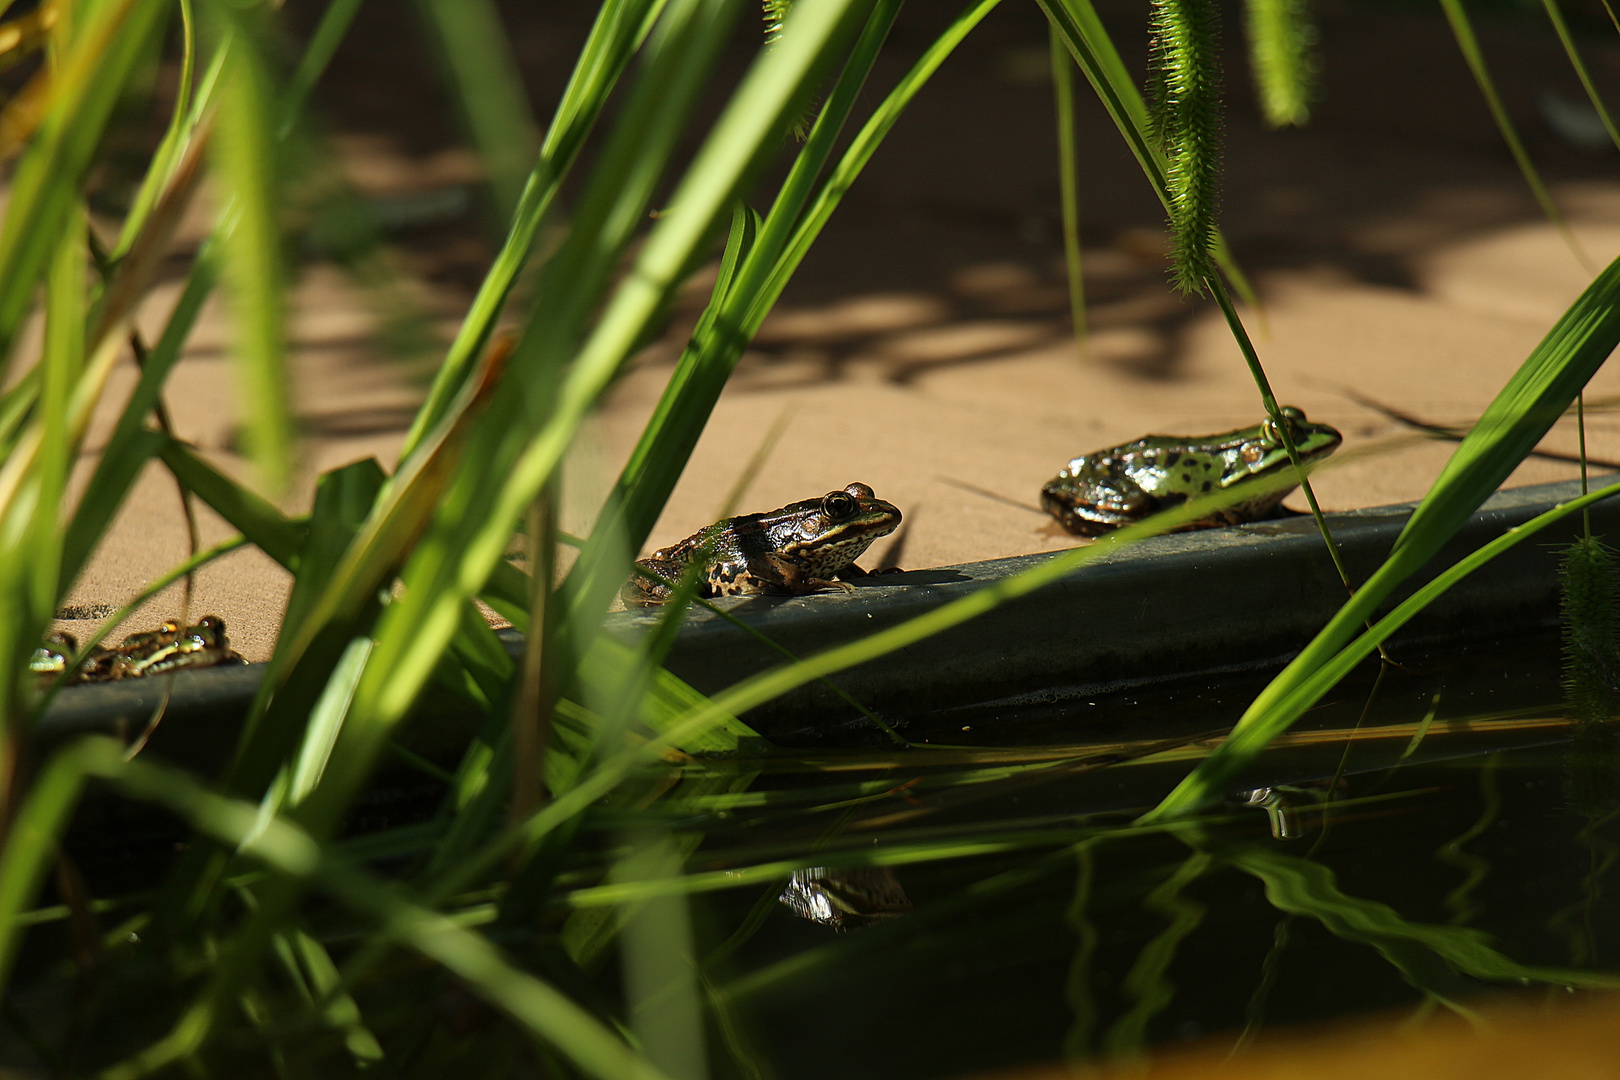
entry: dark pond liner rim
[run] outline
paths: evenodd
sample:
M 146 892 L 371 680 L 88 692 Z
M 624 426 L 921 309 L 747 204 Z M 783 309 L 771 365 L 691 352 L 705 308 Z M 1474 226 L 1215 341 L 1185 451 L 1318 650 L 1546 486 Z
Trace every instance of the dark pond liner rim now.
M 881 716 L 895 718 L 983 708 L 1075 702 L 1139 687 L 1271 670 L 1291 659 L 1341 605 L 1346 595 L 1313 520 L 1305 516 L 1156 537 L 1105 555 L 1046 587 L 933 637 L 832 676 L 829 681 Z M 267 664 L 184 671 L 167 677 L 68 687 L 55 696 L 34 731 L 42 748 L 92 732 L 132 740 L 162 711 L 150 750 L 178 763 L 201 768 L 227 760 Z M 1056 556 L 1051 552 L 887 575 L 859 581 L 849 593 L 723 598 L 718 605 L 799 658 L 886 629 Z M 1580 517 L 1574 514 L 1460 581 L 1393 638 L 1393 649 L 1455 648 L 1516 633 L 1548 633 L 1558 621 L 1557 550 L 1575 537 Z M 668 668 L 707 695 L 784 662 L 783 655 L 712 612 L 691 611 L 667 659 Z M 870 743 L 871 723 L 825 682 L 806 685 L 744 715 L 768 739 L 837 743 L 857 728 Z M 1387 603 L 1391 608 L 1433 574 L 1474 549 L 1580 493 L 1578 480 L 1499 491 L 1480 508 L 1437 557 Z M 1363 580 L 1387 555 L 1415 503 L 1328 514 L 1332 534 L 1354 582 Z M 607 632 L 629 642 L 650 630 L 658 614 L 654 610 L 609 614 Z M 1606 500 L 1590 508 L 1596 534 L 1620 532 L 1620 500 Z M 506 630 L 501 636 L 514 656 L 522 652 L 523 636 Z

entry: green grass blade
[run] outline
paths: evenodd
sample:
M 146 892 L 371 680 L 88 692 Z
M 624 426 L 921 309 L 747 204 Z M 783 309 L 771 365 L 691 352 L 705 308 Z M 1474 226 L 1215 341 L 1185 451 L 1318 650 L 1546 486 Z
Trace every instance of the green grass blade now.
M 112 432 L 69 528 L 64 544 L 60 579 L 65 587 L 70 587 L 127 495 L 144 462 L 167 444 L 164 435 L 144 429 L 145 418 L 154 406 L 203 305 L 217 280 L 217 264 L 206 245 L 193 265 L 185 287 L 156 346 L 149 351 L 140 378 Z
M 424 402 L 407 434 L 401 457 L 409 456 L 440 421 L 472 371 L 475 360 L 485 348 L 501 310 L 529 256 L 539 228 L 553 202 L 557 192 L 636 49 L 640 47 L 654 18 L 663 10 L 665 0 L 607 0 L 602 5 L 540 149 L 540 156 L 521 194 L 507 239 L 479 288 Z
M 1083 359 L 1086 353 L 1086 317 L 1080 236 L 1076 153 L 1074 131 L 1072 64 L 1056 30 L 1049 27 L 1049 42 L 1057 124 L 1061 203 L 1065 259 L 1068 281 L 1072 327 L 1078 353 Z
M 387 478 L 374 457 L 322 474 L 318 480 L 306 537 L 298 555 L 299 570 L 282 619 L 281 633 L 294 633 L 316 603 L 343 555 L 368 516 Z
M 1533 195 L 1547 218 L 1557 229 L 1574 255 L 1589 272 L 1596 270 L 1591 260 L 1568 227 L 1522 142 L 1497 92 L 1462 0 L 1439 0 L 1458 45 L 1500 132 Z
M 1192 811 L 1219 798 L 1231 780 L 1275 738 L 1391 635 L 1447 589 L 1502 552 L 1557 521 L 1601 499 L 1620 494 L 1620 485 L 1611 485 L 1553 509 L 1495 539 L 1435 577 L 1362 634 L 1324 660 L 1298 673 L 1287 683 L 1282 680 L 1295 669 L 1292 664 L 1263 693 L 1226 740 L 1142 820 L 1154 821 Z M 1326 634 L 1344 618 L 1342 610 L 1309 648 L 1315 650 Z M 1357 596 L 1382 583 L 1377 574 Z M 1358 621 L 1350 626 L 1351 633 L 1361 625 Z
M 1150 135 L 1151 128 L 1145 102 L 1089 0 L 1036 0 L 1049 22 L 1081 69 L 1129 147 L 1168 214 L 1172 211 L 1172 196 L 1168 179 L 1168 163 Z M 1221 231 L 1214 230 L 1212 256 L 1247 304 L 1259 311 L 1258 297 L 1231 255 Z
M 180 770 L 141 759 L 122 761 L 122 747 L 112 739 L 90 738 L 61 755 L 65 780 L 75 781 L 86 774 L 104 778 L 130 796 L 168 808 L 204 835 L 237 848 L 241 855 L 289 878 L 316 883 L 339 901 L 370 918 L 381 932 L 438 962 L 536 1036 L 556 1046 L 587 1074 L 607 1080 L 664 1080 L 662 1075 L 559 990 L 513 965 L 485 938 L 414 902 L 394 886 L 322 850 L 309 834 L 281 817 L 262 818 L 255 804 L 214 794 Z M 199 1020 L 106 1075 L 131 1076 L 174 1060 L 200 1044 L 209 1024 L 205 1015 Z
M 522 403 L 505 394 L 492 404 L 489 420 L 506 446 L 522 439 L 516 460 L 504 455 L 478 456 L 475 476 L 453 490 L 451 509 L 463 523 L 430 533 L 405 571 L 405 597 L 389 607 L 379 628 L 378 649 L 357 694 L 356 711 L 367 716 L 370 746 L 357 746 L 351 759 L 363 768 L 381 737 L 407 710 L 448 639 L 457 606 L 482 584 L 501 557 L 510 529 L 552 474 L 585 415 L 641 340 L 702 248 L 738 186 L 771 150 L 831 49 L 853 5 L 849 0 L 804 0 L 793 15 L 794 32 L 759 60 L 744 80 L 682 180 L 630 271 L 605 307 L 595 329 L 574 357 L 551 401 L 556 403 L 544 426 L 530 439 L 511 423 Z M 546 357 L 544 336 L 558 328 L 532 325 L 524 347 L 539 352 L 530 370 L 545 371 L 562 356 Z M 536 322 L 547 323 L 555 313 L 542 306 Z M 461 491 L 476 502 L 459 502 Z
M 7 356 L 63 227 L 112 110 L 137 64 L 150 54 L 156 39 L 156 30 L 167 7 L 167 0 L 109 0 L 92 8 L 84 26 L 80 27 L 53 81 L 45 117 L 13 175 L 4 223 L 0 225 L 0 356 Z M 0 365 L 0 382 L 7 373 Z
M 805 208 L 805 201 L 862 86 L 896 12 L 893 3 L 877 6 L 768 216 L 756 227 L 756 238 L 746 243 L 745 264 L 708 311 L 680 361 L 566 584 L 571 608 L 577 614 L 598 610 L 619 584 L 624 567 L 609 556 L 621 547 L 640 548 L 679 477 L 732 369 L 835 208 L 910 101 L 971 29 L 999 4 L 999 0 L 978 0 L 940 35 L 873 113 Z
M 281 123 L 278 135 L 284 139 L 290 134 L 310 95 L 331 61 L 357 14 L 362 0 L 330 0 L 283 94 Z
M 323 1019 L 331 1028 L 344 1032 L 346 1045 L 357 1067 L 364 1068 L 380 1062 L 384 1056 L 383 1049 L 372 1032 L 363 1025 L 357 1003 L 342 986 L 338 970 L 324 946 L 308 933 L 296 930 L 292 932 L 292 946 L 300 966 L 307 975 L 310 988 L 322 1000 L 321 1011 Z
M 130 249 L 171 178 L 173 165 L 179 160 L 187 138 L 194 133 L 201 114 L 193 108 L 192 94 L 196 51 L 195 19 L 191 0 L 180 0 L 182 27 L 182 62 L 179 86 L 169 125 L 152 159 L 131 207 L 125 218 L 118 243 L 111 254 L 114 263 Z M 228 50 L 219 48 L 204 81 L 205 90 L 198 101 L 210 98 Z
M 266 59 L 251 44 L 259 38 L 247 26 L 238 29 L 222 90 L 214 146 L 217 170 L 225 197 L 229 199 L 235 222 L 223 244 L 225 278 L 233 305 L 237 368 L 246 421 L 244 447 L 271 491 L 280 492 L 289 480 L 293 439 L 285 373 L 284 308 L 281 232 L 277 216 L 280 165 L 270 79 Z
M 4 846 L 0 848 L 0 988 L 8 987 L 22 929 L 17 918 L 34 900 L 47 869 L 57 856 L 61 836 L 78 802 L 84 783 L 84 773 L 72 756 L 58 755 L 41 770 L 8 826 Z
M 509 221 L 519 203 L 526 173 L 538 143 L 536 125 L 499 11 L 490 0 L 418 0 L 418 5 L 441 48 L 454 93 L 488 175 L 495 199 L 496 219 L 501 222 Z
M 1568 58 L 1582 85 L 1594 109 L 1600 118 L 1615 148 L 1620 150 L 1620 134 L 1606 106 L 1598 92 L 1578 51 L 1556 0 L 1543 0 L 1543 5 Z
M 306 534 L 304 527 L 289 521 L 269 502 L 225 476 L 185 445 L 166 439 L 159 456 L 185 487 L 200 498 L 274 560 L 291 571 L 297 572 Z

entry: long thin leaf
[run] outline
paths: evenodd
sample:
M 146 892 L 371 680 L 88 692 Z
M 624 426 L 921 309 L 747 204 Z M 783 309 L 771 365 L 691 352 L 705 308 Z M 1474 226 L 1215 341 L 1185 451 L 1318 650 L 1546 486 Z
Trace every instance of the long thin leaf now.
M 503 224 L 511 218 L 520 201 L 525 173 L 538 145 L 536 125 L 499 11 L 491 0 L 417 0 L 442 49 L 453 88 L 495 193 L 496 219 Z
M 108 0 L 91 8 L 87 24 L 77 31 L 70 52 L 53 78 L 45 118 L 12 179 L 4 222 L 0 227 L 0 381 L 5 381 L 5 361 L 67 216 L 78 197 L 79 188 L 112 110 L 137 62 L 150 53 L 167 0 Z
M 285 373 L 285 304 L 280 228 L 277 215 L 280 164 L 276 136 L 277 126 L 267 62 L 256 48 L 251 26 L 238 28 L 229 70 L 225 71 L 215 148 L 218 169 L 236 221 L 223 246 L 226 279 L 233 301 L 237 367 L 246 418 L 245 445 L 269 489 L 278 493 L 286 486 L 291 466 L 292 431 Z
M 256 805 L 215 795 L 180 770 L 139 759 L 125 763 L 120 745 L 111 739 L 89 738 L 58 756 L 54 775 L 62 777 L 47 789 L 54 801 L 41 814 L 75 793 L 86 775 L 109 780 L 126 794 L 170 809 L 203 834 L 240 848 L 241 853 L 280 874 L 317 883 L 340 901 L 372 919 L 380 931 L 438 961 L 486 999 L 535 1034 L 563 1050 L 585 1073 L 606 1080 L 665 1080 L 662 1075 L 559 990 L 514 966 L 485 938 L 412 901 L 393 886 L 323 850 L 307 833 L 281 818 L 261 819 Z M 195 1040 L 168 1038 L 103 1075 L 129 1078 L 163 1065 L 199 1044 Z
M 1303 713 L 1391 635 L 1447 589 L 1491 559 L 1549 525 L 1604 498 L 1620 495 L 1620 485 L 1611 485 L 1547 512 L 1489 543 L 1435 577 L 1352 642 L 1336 650 L 1320 662 L 1296 671 L 1297 660 L 1271 683 L 1233 731 L 1230 737 L 1142 820 L 1152 821 L 1189 812 L 1220 797 L 1227 784 Z M 1343 615 L 1343 610 L 1307 649 L 1315 649 Z M 1345 609 L 1352 607 L 1362 597 L 1360 592 Z M 1285 685 L 1283 678 L 1293 672 L 1294 678 Z M 1380 579 L 1376 575 L 1362 593 Z M 1266 710 L 1256 709 L 1265 698 Z

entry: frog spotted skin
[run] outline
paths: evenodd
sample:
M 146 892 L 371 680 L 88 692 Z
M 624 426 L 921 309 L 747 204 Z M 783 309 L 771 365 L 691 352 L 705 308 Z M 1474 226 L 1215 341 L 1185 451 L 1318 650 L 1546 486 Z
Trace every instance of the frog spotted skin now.
M 659 549 L 636 564 L 671 583 L 678 582 L 691 564 L 700 565 L 699 595 L 706 597 L 768 593 L 804 594 L 839 585 L 834 579 L 866 575 L 855 563 L 873 541 L 892 532 L 901 522 L 900 510 L 876 496 L 868 485 L 854 482 L 843 489 L 761 514 L 744 515 L 722 520 L 669 547 Z M 673 593 L 670 585 L 635 574 L 621 589 L 621 597 L 630 605 L 662 604 Z
M 1042 488 L 1042 506 L 1070 533 L 1092 537 L 1145 518 L 1195 496 L 1233 488 L 1256 477 L 1287 473 L 1292 467 L 1279 433 L 1270 418 L 1254 427 L 1207 436 L 1148 436 L 1127 444 L 1076 458 Z M 1302 460 L 1308 462 L 1329 456 L 1340 444 L 1343 436 L 1330 425 L 1309 423 L 1303 411 L 1289 406 L 1282 411 Z M 1269 515 L 1296 485 L 1290 484 L 1243 499 L 1181 528 L 1194 529 L 1253 521 Z
M 166 621 L 159 629 L 129 635 L 117 649 L 94 647 L 70 680 L 74 683 L 101 682 L 144 677 L 182 669 L 245 663 L 242 657 L 230 649 L 224 621 L 211 614 L 190 627 L 173 620 Z M 71 635 L 57 632 L 47 636 L 45 645 L 36 650 L 30 662 L 30 670 L 37 675 L 48 678 L 67 670 L 79 648 Z

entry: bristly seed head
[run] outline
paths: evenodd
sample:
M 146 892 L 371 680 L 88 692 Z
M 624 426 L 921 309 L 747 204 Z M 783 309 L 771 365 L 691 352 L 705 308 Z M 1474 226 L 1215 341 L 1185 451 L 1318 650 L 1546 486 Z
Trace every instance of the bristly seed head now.
M 1215 273 L 1213 256 L 1220 158 L 1219 108 L 1220 100 L 1220 69 L 1217 51 L 1217 12 L 1214 0 L 1152 0 L 1149 83 L 1151 134 L 1165 154 L 1167 165 L 1168 215 L 1174 241 L 1173 281 L 1184 293 L 1204 293 L 1204 281 Z

